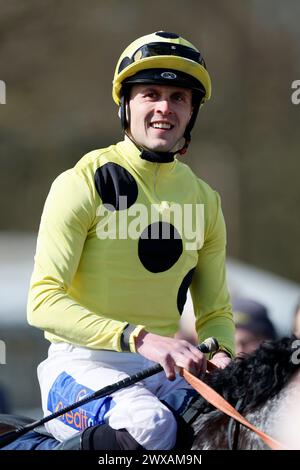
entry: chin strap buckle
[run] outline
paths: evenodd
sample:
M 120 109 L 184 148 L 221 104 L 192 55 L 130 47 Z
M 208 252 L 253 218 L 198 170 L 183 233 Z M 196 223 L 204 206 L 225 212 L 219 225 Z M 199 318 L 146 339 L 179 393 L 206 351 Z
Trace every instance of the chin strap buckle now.
M 185 138 L 185 142 L 184 146 L 180 149 L 178 153 L 181 155 L 185 155 L 187 152 L 187 150 L 191 141 L 190 137 L 189 139 Z

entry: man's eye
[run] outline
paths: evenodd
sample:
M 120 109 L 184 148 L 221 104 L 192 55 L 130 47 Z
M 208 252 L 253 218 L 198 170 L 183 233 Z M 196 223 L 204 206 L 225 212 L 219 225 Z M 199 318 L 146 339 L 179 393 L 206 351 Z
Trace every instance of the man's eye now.
M 157 94 L 153 92 L 149 92 L 145 94 L 144 97 L 147 98 L 153 99 L 156 98 Z
M 175 101 L 179 101 L 179 102 L 184 100 L 184 96 L 180 94 L 176 94 L 175 96 L 174 94 L 174 99 Z

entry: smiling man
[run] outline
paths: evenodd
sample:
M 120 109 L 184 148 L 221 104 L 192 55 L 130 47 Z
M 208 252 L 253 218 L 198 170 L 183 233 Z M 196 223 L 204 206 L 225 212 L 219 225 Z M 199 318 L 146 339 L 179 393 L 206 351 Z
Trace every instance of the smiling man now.
M 181 139 L 192 115 L 192 89 L 180 88 L 175 86 L 161 85 L 133 85 L 131 91 L 129 105 L 131 119 L 129 133 L 133 140 L 143 147 L 148 148 L 154 151 L 165 152 L 170 152 Z
M 172 449 L 176 443 L 176 418 L 166 404 L 171 393 L 176 393 L 180 409 L 190 388 L 177 371 L 182 367 L 201 377 L 206 371 L 206 358 L 194 345 L 178 336 L 179 323 L 189 287 L 193 300 L 199 341 L 215 335 L 221 347 L 212 360 L 217 365 L 224 368 L 230 361 L 234 346 L 234 327 L 225 274 L 225 226 L 218 194 L 176 158 L 186 152 L 191 139 L 191 134 L 200 106 L 211 97 L 210 78 L 201 54 L 190 42 L 175 34 L 160 31 L 137 39 L 123 53 L 118 61 L 113 82 L 113 98 L 119 108 L 119 114 L 124 132 L 124 140 L 107 148 L 93 151 L 84 156 L 75 166 L 58 177 L 51 187 L 42 216 L 28 301 L 28 323 L 44 330 L 46 338 L 51 342 L 47 359 L 37 367 L 44 413 L 48 414 L 86 394 L 133 374 L 158 361 L 165 371 L 133 386 L 86 405 L 78 410 L 78 420 L 67 415 L 47 423 L 48 429 L 60 442 L 74 435 L 73 445 L 86 449 Z M 195 208 L 202 208 L 203 219 L 196 245 L 190 244 L 185 227 L 195 225 Z M 127 230 L 129 218 L 137 213 L 144 214 L 135 225 L 134 235 Z

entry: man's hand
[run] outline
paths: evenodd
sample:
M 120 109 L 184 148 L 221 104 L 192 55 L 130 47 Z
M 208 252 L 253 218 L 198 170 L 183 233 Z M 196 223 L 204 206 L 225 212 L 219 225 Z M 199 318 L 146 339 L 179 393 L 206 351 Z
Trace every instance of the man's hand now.
M 162 366 L 169 380 L 175 380 L 175 367 L 184 368 L 196 376 L 203 376 L 206 371 L 207 362 L 204 354 L 199 351 L 195 346 L 184 340 L 166 337 L 150 333 L 143 330 L 136 339 L 136 351 L 143 356 L 148 359 L 158 363 Z
M 221 351 L 219 352 L 217 352 L 213 357 L 210 362 L 211 362 L 221 369 L 224 369 L 231 361 L 231 359 L 225 352 Z

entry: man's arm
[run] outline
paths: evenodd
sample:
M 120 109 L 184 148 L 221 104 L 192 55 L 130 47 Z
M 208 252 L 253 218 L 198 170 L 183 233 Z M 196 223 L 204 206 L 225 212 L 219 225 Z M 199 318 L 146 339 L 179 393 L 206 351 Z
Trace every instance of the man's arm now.
M 224 219 L 221 209 L 220 198 L 218 194 L 214 193 L 215 199 L 210 207 L 204 208 L 207 212 L 206 216 L 205 239 L 203 247 L 199 251 L 198 262 L 194 274 L 191 286 L 191 291 L 196 319 L 196 329 L 201 343 L 205 338 L 213 336 L 216 337 L 223 352 L 216 353 L 213 360 L 217 365 L 222 365 L 229 362 L 229 356 L 233 357 L 234 353 L 234 325 L 229 295 L 226 282 L 225 262 L 226 250 L 226 231 Z
M 27 316 L 30 324 L 46 331 L 48 337 L 52 335 L 64 341 L 95 349 L 108 349 L 120 351 L 122 334 L 127 322 L 113 320 L 104 316 L 99 312 L 90 311 L 70 296 L 68 292 L 79 265 L 87 235 L 95 220 L 95 203 L 92 192 L 84 178 L 73 169 L 65 172 L 56 179 L 52 186 L 46 201 L 42 217 L 38 236 L 34 269 L 31 280 L 28 301 Z M 143 327 L 138 325 L 133 334 L 137 334 Z

